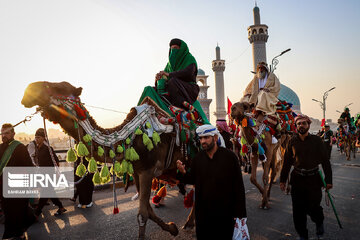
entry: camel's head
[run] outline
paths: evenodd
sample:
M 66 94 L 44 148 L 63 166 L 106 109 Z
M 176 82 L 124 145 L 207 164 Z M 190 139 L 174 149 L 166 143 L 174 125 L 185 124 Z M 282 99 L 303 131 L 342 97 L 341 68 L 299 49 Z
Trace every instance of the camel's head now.
M 25 91 L 23 98 L 21 102 L 25 107 L 30 108 L 34 106 L 47 107 L 52 103 L 52 97 L 61 95 L 64 96 L 70 96 L 77 97 L 82 93 L 82 88 L 76 88 L 70 84 L 66 82 L 55 83 L 45 82 L 36 82 L 29 84 Z
M 245 116 L 245 113 L 250 111 L 251 109 L 251 107 L 249 103 L 245 102 L 238 102 L 234 104 L 233 104 L 231 108 L 231 117 L 238 123 L 240 123 Z

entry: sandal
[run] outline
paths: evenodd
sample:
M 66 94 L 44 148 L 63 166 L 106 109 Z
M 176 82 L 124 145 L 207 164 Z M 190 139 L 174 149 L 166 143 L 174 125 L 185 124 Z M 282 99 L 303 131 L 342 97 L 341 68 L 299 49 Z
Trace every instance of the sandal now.
M 55 212 L 54 216 L 58 216 L 62 214 L 67 211 L 65 208 L 60 208 L 56 211 L 58 212 Z

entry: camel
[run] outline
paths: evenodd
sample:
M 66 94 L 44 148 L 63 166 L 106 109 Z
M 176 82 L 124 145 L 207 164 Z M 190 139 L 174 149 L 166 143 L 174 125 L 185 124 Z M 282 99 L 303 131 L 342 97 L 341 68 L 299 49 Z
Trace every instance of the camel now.
M 356 138 L 356 134 L 352 134 L 354 133 L 349 130 L 347 131 L 345 130 L 350 128 L 349 127 L 346 122 L 342 118 L 338 119 L 338 127 L 341 140 L 340 139 L 340 144 L 343 148 L 346 156 L 346 158 L 349 162 L 351 159 L 351 154 L 353 151 L 353 157 L 355 160 L 356 156 L 356 149 L 355 144 L 357 139 Z
M 178 235 L 178 229 L 174 222 L 166 223 L 155 214 L 149 202 L 151 191 L 152 179 L 166 172 L 176 171 L 176 160 L 183 158 L 180 147 L 175 144 L 169 167 L 165 170 L 165 164 L 172 140 L 176 133 L 171 132 L 160 134 L 161 142 L 149 152 L 144 144 L 141 136 L 136 136 L 133 140 L 133 146 L 140 157 L 140 160 L 133 162 L 135 184 L 139 194 L 139 208 L 137 217 L 139 228 L 139 239 L 145 239 L 146 222 L 150 219 L 159 225 L 163 230 L 167 231 L 174 236 Z M 60 124 L 64 131 L 76 140 L 83 137 L 86 133 L 84 129 L 80 124 L 78 130 L 74 126 L 74 121 L 80 121 L 75 116 L 64 113 L 61 103 L 58 99 L 59 95 L 66 99 L 71 100 L 76 99 L 81 103 L 79 97 L 83 88 L 77 88 L 66 82 L 57 83 L 43 82 L 35 82 L 30 84 L 26 89 L 21 103 L 27 108 L 37 106 L 44 117 L 53 122 Z M 101 128 L 91 116 L 88 117 L 90 123 L 93 128 L 106 135 L 120 130 L 136 116 L 136 111 L 133 107 L 122 124 L 113 128 L 105 129 Z M 108 156 L 100 157 L 94 153 L 95 160 L 101 162 L 113 162 Z M 97 149 L 98 144 L 95 141 L 91 146 L 86 145 L 90 152 L 90 148 Z M 117 154 L 115 158 L 119 163 L 124 156 Z M 105 152 L 109 152 L 110 148 L 105 146 Z M 115 147 L 120 143 L 114 143 Z
M 271 187 L 274 182 L 277 173 L 280 169 L 279 164 L 277 164 L 277 152 L 280 147 L 283 153 L 285 149 L 290 138 L 286 132 L 282 130 L 282 135 L 276 144 L 272 144 L 272 135 L 266 131 L 262 131 L 265 136 L 263 140 L 267 149 L 265 153 L 267 161 L 263 163 L 263 170 L 264 170 L 262 178 L 263 186 L 260 185 L 257 181 L 256 173 L 258 164 L 259 157 L 258 154 L 251 154 L 250 160 L 251 164 L 251 173 L 250 180 L 252 184 L 254 184 L 262 195 L 262 200 L 259 208 L 265 209 L 269 209 L 269 203 Z M 238 102 L 233 104 L 231 108 L 231 116 L 238 124 L 245 118 L 248 120 L 249 117 L 245 113 L 250 112 L 251 108 L 250 104 L 246 102 Z M 240 126 L 241 128 L 241 137 L 245 138 L 247 143 L 251 146 L 253 152 L 257 152 L 257 144 L 254 144 L 255 138 L 252 133 L 252 128 L 248 126 L 244 127 Z
M 262 178 L 263 186 L 259 184 L 256 177 L 257 171 L 258 161 L 259 159 L 258 154 L 251 154 L 251 174 L 250 179 L 251 183 L 255 185 L 262 195 L 262 200 L 259 208 L 265 209 L 269 209 L 269 193 L 271 181 L 270 183 L 269 179 L 270 165 L 275 166 L 275 156 L 277 147 L 280 143 L 272 144 L 272 135 L 268 132 L 264 131 L 265 139 L 263 140 L 267 149 L 265 153 L 267 160 L 263 165 L 264 170 Z M 238 102 L 233 104 L 231 108 L 231 116 L 237 123 L 241 123 L 244 118 L 249 118 L 244 114 L 250 110 L 250 104 L 243 102 Z M 241 126 L 241 137 L 244 137 L 249 144 L 257 151 L 257 144 L 254 145 L 255 138 L 252 134 L 252 130 L 250 126 L 244 127 Z M 272 173 L 272 178 L 275 178 L 276 172 Z

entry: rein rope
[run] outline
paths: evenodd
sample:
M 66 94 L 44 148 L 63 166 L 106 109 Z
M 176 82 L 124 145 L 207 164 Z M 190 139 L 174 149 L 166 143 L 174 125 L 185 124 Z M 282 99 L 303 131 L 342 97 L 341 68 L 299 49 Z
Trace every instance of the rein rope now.
M 51 151 L 50 143 L 48 137 L 46 125 L 45 117 L 43 117 L 43 121 L 44 127 L 45 138 L 48 144 L 47 145 L 48 149 L 50 153 L 53 164 L 56 170 L 57 175 L 61 175 L 59 174 L 61 173 L 57 164 L 55 160 L 54 154 L 52 150 Z M 81 178 L 78 181 L 74 182 L 70 182 L 68 183 L 76 185 L 78 184 L 83 180 L 88 173 L 88 169 L 82 178 L 81 176 Z

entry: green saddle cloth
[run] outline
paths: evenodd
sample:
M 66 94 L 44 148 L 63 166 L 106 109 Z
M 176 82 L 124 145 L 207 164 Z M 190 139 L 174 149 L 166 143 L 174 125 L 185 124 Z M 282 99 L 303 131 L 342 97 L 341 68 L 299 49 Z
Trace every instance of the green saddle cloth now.
M 138 105 L 144 104 L 143 103 L 146 98 L 150 98 L 155 104 L 169 115 L 169 116 L 174 117 L 175 117 L 173 113 L 171 112 L 167 106 L 163 101 L 154 88 L 150 86 L 146 86 L 148 87 L 145 87 L 143 92 L 138 102 Z M 199 102 L 199 101 L 196 100 L 192 105 L 197 111 L 203 120 L 204 124 L 210 124 Z

